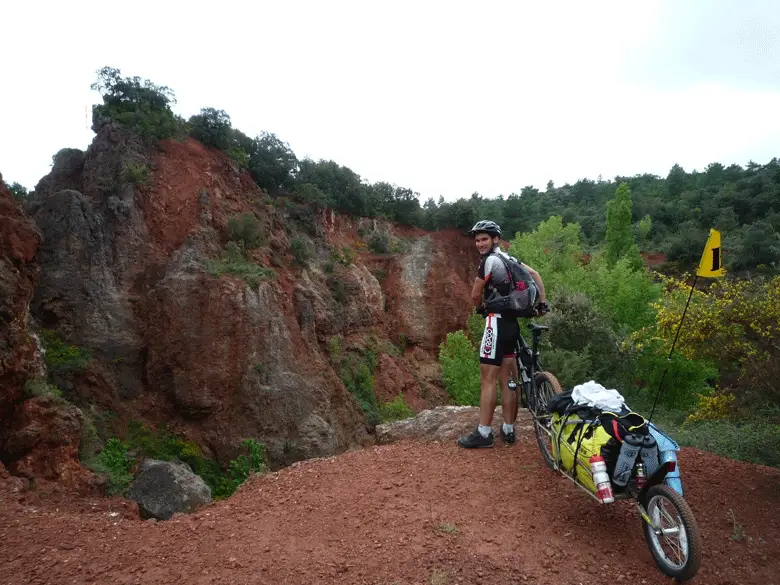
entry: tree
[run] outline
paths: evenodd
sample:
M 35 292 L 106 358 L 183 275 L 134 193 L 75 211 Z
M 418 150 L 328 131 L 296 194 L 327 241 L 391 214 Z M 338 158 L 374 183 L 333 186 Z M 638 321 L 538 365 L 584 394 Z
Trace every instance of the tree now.
M 674 164 L 667 177 L 667 187 L 669 195 L 673 197 L 676 197 L 685 189 L 687 180 L 687 175 L 683 168 L 678 164 Z
M 618 188 L 613 199 L 607 203 L 606 245 L 605 254 L 609 266 L 613 267 L 621 257 L 631 255 L 638 255 L 638 249 L 632 231 L 632 208 L 631 193 L 628 183 L 623 182 Z
M 284 189 L 289 189 L 293 187 L 299 163 L 297 157 L 287 143 L 282 141 L 274 133 L 262 132 L 253 142 L 249 163 L 250 172 L 259 186 L 269 191 L 274 192 Z
M 159 86 L 147 79 L 143 80 L 139 77 L 122 77 L 119 69 L 104 67 L 98 71 L 98 80 L 91 85 L 91 89 L 100 92 L 104 104 L 93 106 L 93 131 L 97 132 L 105 119 L 110 119 L 135 132 L 147 142 L 172 136 L 179 131 L 181 124 L 172 111 L 170 105 L 176 103 L 174 91 L 166 86 Z
M 8 185 L 3 180 L 3 183 L 15 199 L 19 201 L 23 201 L 27 199 L 29 192 L 24 186 L 17 182 L 13 182 L 12 184 Z
M 211 107 L 201 109 L 200 113 L 191 117 L 188 122 L 191 126 L 190 135 L 204 144 L 226 152 L 233 145 L 233 138 L 232 125 L 230 117 L 224 110 L 218 110 Z

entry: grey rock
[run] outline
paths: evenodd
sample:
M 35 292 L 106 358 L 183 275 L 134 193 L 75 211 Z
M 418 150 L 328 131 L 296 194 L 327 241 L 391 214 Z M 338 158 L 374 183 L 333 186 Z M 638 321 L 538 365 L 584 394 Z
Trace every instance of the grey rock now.
M 405 439 L 419 438 L 440 441 L 456 440 L 457 438 L 474 430 L 479 423 L 479 407 L 465 406 L 442 406 L 432 409 L 422 411 L 412 418 L 381 424 L 376 427 L 377 443 L 382 444 L 392 443 Z M 517 433 L 532 430 L 527 410 L 520 409 L 515 427 Z M 498 407 L 493 418 L 493 428 L 494 436 L 498 437 L 500 427 L 503 421 L 502 407 Z
M 140 515 L 143 519 L 154 518 L 161 520 L 168 520 L 176 513 L 187 513 L 211 502 L 211 489 L 186 463 L 148 459 L 144 462 L 125 495 L 138 503 Z

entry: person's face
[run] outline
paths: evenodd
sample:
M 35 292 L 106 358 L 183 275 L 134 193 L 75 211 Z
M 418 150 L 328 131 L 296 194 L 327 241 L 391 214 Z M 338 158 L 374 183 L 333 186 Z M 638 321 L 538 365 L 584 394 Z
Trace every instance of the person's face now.
M 497 242 L 498 238 L 497 237 L 493 238 L 487 233 L 479 233 L 475 235 L 475 243 L 479 253 L 482 255 L 487 254 L 491 250 L 494 245 L 494 238 Z

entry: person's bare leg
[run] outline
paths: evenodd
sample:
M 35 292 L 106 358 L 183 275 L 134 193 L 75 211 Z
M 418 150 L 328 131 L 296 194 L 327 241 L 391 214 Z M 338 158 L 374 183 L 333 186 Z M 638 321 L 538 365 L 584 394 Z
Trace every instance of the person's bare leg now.
M 502 407 L 504 422 L 510 424 L 514 424 L 517 412 L 517 394 L 518 388 L 514 391 L 509 390 L 508 382 L 512 374 L 517 371 L 515 357 L 508 357 L 503 359 L 500 369 L 500 379 L 502 399 Z
M 481 382 L 480 417 L 480 425 L 485 426 L 490 426 L 491 424 L 497 401 L 497 383 L 501 367 L 499 366 L 484 364 L 480 364 Z

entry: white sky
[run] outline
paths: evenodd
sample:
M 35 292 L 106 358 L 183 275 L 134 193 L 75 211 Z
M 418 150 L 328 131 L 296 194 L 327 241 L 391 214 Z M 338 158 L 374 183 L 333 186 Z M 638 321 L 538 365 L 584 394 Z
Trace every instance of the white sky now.
M 228 111 L 235 126 L 252 137 L 264 129 L 275 133 L 299 155 L 336 160 L 372 182 L 381 180 L 412 188 L 426 197 L 457 199 L 478 191 L 487 197 L 519 191 L 525 184 L 544 188 L 550 178 L 557 183 L 647 172 L 664 175 L 676 161 L 689 171 L 711 163 L 765 163 L 778 154 L 780 139 L 780 2 L 748 0 L 498 2 L 287 0 L 207 3 L 136 0 L 128 4 L 78 0 L 47 2 L 4 2 L 0 12 L 0 170 L 7 182 L 18 181 L 31 189 L 48 172 L 53 154 L 63 147 L 86 148 L 93 136 L 85 109 L 100 98 L 88 88 L 104 64 L 173 88 L 178 100 L 175 111 L 187 118 L 207 105 Z

